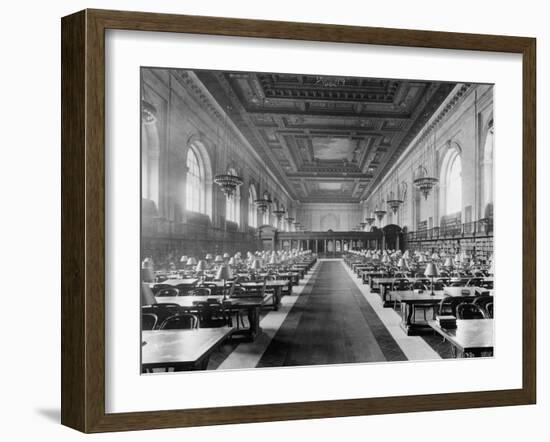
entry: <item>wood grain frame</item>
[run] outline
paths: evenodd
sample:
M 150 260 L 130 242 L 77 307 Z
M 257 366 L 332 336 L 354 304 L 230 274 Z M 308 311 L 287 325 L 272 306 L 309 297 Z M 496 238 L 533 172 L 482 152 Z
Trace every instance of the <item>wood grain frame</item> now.
M 331 25 L 99 10 L 85 10 L 62 18 L 62 323 L 62 424 L 86 432 L 98 432 L 315 418 L 528 404 L 536 402 L 536 40 L 532 38 Z M 105 269 L 105 103 L 105 29 L 153 31 L 283 39 L 516 53 L 523 56 L 523 385 L 520 389 L 292 403 L 110 414 L 105 413 Z

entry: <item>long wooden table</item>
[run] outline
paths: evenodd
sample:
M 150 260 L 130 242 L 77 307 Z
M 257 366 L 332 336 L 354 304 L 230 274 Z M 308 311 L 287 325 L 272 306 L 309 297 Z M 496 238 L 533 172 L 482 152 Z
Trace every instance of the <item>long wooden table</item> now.
M 210 356 L 235 329 L 231 327 L 221 327 L 217 328 L 184 330 L 160 330 L 142 331 L 142 345 L 141 349 L 142 367 L 142 372 L 154 368 L 168 368 L 173 367 L 175 371 L 190 370 L 206 370 Z
M 429 326 L 453 345 L 456 350 L 455 357 L 468 357 L 472 356 L 477 357 L 482 356 L 485 352 L 488 356 L 492 356 L 494 349 L 494 324 L 493 319 L 474 319 L 470 320 L 457 320 L 457 329 L 445 329 L 440 327 L 438 321 L 428 321 Z
M 247 335 L 252 342 L 261 331 L 260 322 L 260 310 L 262 306 L 272 303 L 272 295 L 268 294 L 261 297 L 262 296 L 228 298 L 224 301 L 222 296 L 188 296 L 166 297 L 156 297 L 157 303 L 173 303 L 179 305 L 182 310 L 190 312 L 199 311 L 202 307 L 203 303 L 207 303 L 211 301 L 219 302 L 226 309 L 230 311 L 246 311 L 250 325 L 250 329 L 239 329 L 236 331 Z
M 291 291 L 291 285 L 290 281 L 286 280 L 267 280 L 266 283 L 266 288 L 273 289 L 274 293 L 271 299 L 274 310 L 278 310 L 282 296 L 283 288 L 288 287 L 288 290 Z M 264 282 L 262 281 L 254 281 L 250 282 L 246 282 L 238 283 L 244 289 L 248 291 L 252 290 L 256 291 L 262 289 Z M 221 289 L 224 285 L 223 281 L 209 281 L 205 284 L 212 284 Z

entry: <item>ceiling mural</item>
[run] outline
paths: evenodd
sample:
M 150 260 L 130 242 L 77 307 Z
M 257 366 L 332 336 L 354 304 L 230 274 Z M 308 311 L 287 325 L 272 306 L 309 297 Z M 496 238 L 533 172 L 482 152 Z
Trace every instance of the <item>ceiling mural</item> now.
M 267 73 L 211 71 L 194 71 L 198 78 L 226 111 L 234 123 L 280 180 L 292 197 L 301 202 L 330 202 L 357 203 L 368 196 L 369 192 L 403 151 L 457 84 L 441 82 Z

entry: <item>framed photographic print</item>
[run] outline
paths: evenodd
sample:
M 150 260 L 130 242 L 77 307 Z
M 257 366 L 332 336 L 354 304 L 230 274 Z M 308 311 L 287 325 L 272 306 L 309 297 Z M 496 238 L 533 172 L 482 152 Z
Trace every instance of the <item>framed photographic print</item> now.
M 95 10 L 85 10 L 62 19 L 62 423 L 85 432 L 113 431 L 527 404 L 536 401 L 535 39 L 530 38 Z

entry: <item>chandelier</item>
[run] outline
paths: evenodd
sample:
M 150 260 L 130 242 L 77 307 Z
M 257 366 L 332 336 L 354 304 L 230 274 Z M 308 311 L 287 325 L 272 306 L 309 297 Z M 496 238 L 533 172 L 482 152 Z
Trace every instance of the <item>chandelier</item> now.
M 235 192 L 238 187 L 243 184 L 243 180 L 239 177 L 230 173 L 220 174 L 214 177 L 214 183 L 221 187 L 221 191 L 227 196 L 225 197 L 231 198 Z
M 285 210 L 281 209 L 277 209 L 272 212 L 276 217 L 279 222 L 282 218 L 282 217 L 286 212 Z
M 393 198 L 393 194 L 387 201 L 388 206 L 392 209 L 393 214 L 395 214 L 398 212 L 397 211 L 403 202 L 403 200 L 397 198 Z
M 429 176 L 427 171 L 425 167 L 420 165 L 417 170 L 415 174 L 415 178 L 413 182 L 416 188 L 423 194 L 425 199 L 427 199 L 431 191 L 434 187 L 439 181 L 439 178 Z
M 366 223 L 370 226 L 374 223 L 375 219 L 374 217 L 366 217 L 365 219 Z
M 382 221 L 383 217 L 385 216 L 387 212 L 386 211 L 382 209 L 377 209 L 379 210 L 375 210 L 374 213 L 376 216 L 379 222 Z
M 235 192 L 238 187 L 243 184 L 243 179 L 233 173 L 232 174 L 232 169 L 224 173 L 216 175 L 213 180 L 216 185 L 220 186 L 221 190 L 227 198 L 231 198 Z M 227 157 L 229 141 L 229 137 L 227 125 L 227 113 L 224 113 L 225 144 L 225 164 L 227 164 Z
M 141 102 L 141 111 L 142 121 L 147 124 L 149 124 L 154 123 L 157 119 L 157 109 L 150 103 L 142 99 Z
M 360 222 L 359 224 L 362 230 L 363 229 L 364 229 L 367 224 L 366 222 Z
M 256 199 L 254 202 L 259 210 L 260 210 L 262 214 L 265 214 L 270 205 L 271 205 L 272 201 L 269 196 L 270 195 L 266 192 L 265 192 L 262 198 Z

